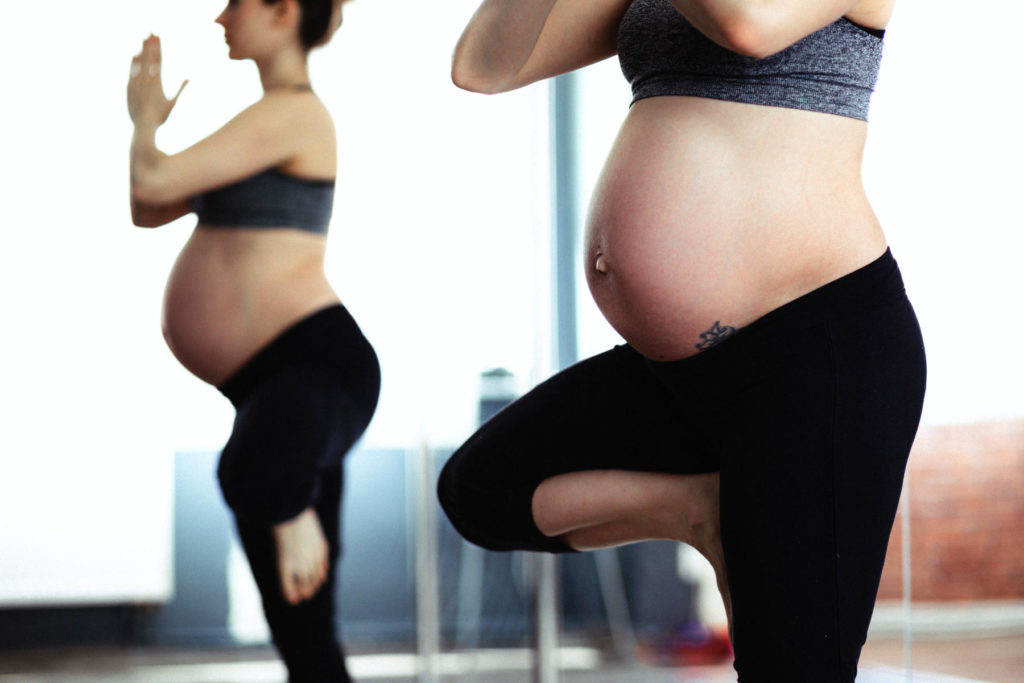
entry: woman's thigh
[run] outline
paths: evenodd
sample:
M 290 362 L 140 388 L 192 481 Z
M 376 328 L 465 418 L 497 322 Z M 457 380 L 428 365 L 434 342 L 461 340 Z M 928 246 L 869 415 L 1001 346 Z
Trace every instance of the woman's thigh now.
M 620 346 L 568 368 L 544 382 L 494 416 L 451 456 L 440 477 L 439 498 L 455 527 L 471 541 L 495 550 L 528 549 L 559 551 L 569 550 L 563 543 L 542 536 L 533 523 L 531 509 L 532 494 L 542 481 L 555 475 L 584 470 L 611 469 L 681 473 L 699 473 L 717 470 L 717 456 L 701 446 L 694 421 L 677 405 L 677 401 L 649 371 L 643 356 L 627 346 Z
M 363 413 L 355 408 L 345 389 L 344 378 L 331 367 L 285 367 L 264 380 L 238 408 L 232 433 L 221 454 L 218 475 L 226 501 L 237 515 L 251 522 L 269 525 L 290 519 L 312 504 L 319 494 L 320 471 L 340 467 L 343 457 L 365 428 Z
M 787 338 L 777 366 L 766 370 L 763 380 L 753 384 L 723 422 L 723 433 L 728 434 L 721 473 L 722 535 L 733 607 L 736 666 L 742 682 L 787 680 L 797 682 L 853 681 L 873 608 L 907 458 L 920 415 L 924 385 L 924 363 L 919 331 L 908 303 L 857 314 Z

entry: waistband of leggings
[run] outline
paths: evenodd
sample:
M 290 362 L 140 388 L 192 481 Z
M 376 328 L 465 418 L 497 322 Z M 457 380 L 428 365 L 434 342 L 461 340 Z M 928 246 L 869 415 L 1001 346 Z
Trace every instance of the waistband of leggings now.
M 217 388 L 237 407 L 268 376 L 284 367 L 327 362 L 345 346 L 339 343 L 339 333 L 346 336 L 354 331 L 362 338 L 354 320 L 344 306 L 338 303 L 319 310 L 294 323 L 258 351 Z
M 767 342 L 828 321 L 840 319 L 864 310 L 881 307 L 905 298 L 905 288 L 898 265 L 889 248 L 879 258 L 860 268 L 799 297 L 769 312 L 710 349 L 680 360 L 663 362 L 649 360 L 648 363 L 654 371 L 671 369 L 671 374 L 678 377 L 680 373 L 698 372 L 738 358 Z

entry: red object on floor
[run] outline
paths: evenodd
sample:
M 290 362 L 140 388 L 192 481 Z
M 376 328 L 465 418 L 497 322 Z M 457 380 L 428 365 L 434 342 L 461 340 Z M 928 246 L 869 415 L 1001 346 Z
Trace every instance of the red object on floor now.
M 710 629 L 701 625 L 691 624 L 674 635 L 669 644 L 669 650 L 674 661 L 678 664 L 684 666 L 700 666 L 721 664 L 730 661 L 733 655 L 729 638 L 726 629 Z

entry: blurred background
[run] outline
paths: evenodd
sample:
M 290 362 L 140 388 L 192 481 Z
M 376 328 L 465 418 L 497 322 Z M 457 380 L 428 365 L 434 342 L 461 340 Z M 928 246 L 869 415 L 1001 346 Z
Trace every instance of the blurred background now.
M 127 150 L 131 134 L 124 93 L 130 59 L 150 31 L 163 38 L 165 89 L 191 81 L 157 140 L 167 152 L 186 148 L 260 95 L 254 66 L 228 61 L 214 0 L 115 0 L 105 3 L 16 3 L 0 29 L 5 78 L 2 197 L 7 221 L 0 262 L 3 327 L 0 389 L 0 680 L 280 681 L 254 589 L 213 476 L 217 454 L 230 430 L 232 411 L 227 401 L 176 364 L 159 335 L 162 283 L 195 222 L 191 215 L 156 231 L 132 228 L 128 206 Z M 357 677 L 393 680 L 508 675 L 510 681 L 535 677 L 536 597 L 545 570 L 532 555 L 481 553 L 460 541 L 435 508 L 431 481 L 442 461 L 489 413 L 572 359 L 597 353 L 620 341 L 597 311 L 575 266 L 579 228 L 599 169 L 631 100 L 614 59 L 558 81 L 493 98 L 463 93 L 449 83 L 449 54 L 477 1 L 360 0 L 346 6 L 344 28 L 312 61 L 314 86 L 337 120 L 341 163 L 328 260 L 328 275 L 380 355 L 384 384 L 376 418 L 348 462 L 340 616 Z M 901 2 L 889 30 L 863 174 L 915 304 L 929 348 L 929 392 L 863 666 L 875 680 L 1019 680 L 1024 666 L 1024 551 L 1017 529 L 1024 516 L 1024 357 L 1021 353 L 1024 231 L 1020 202 L 1024 148 L 1016 89 L 1016 32 L 1024 6 L 992 0 L 972 4 Z M 558 560 L 560 669 L 573 680 L 645 680 L 732 680 L 702 606 L 702 570 L 672 544 L 653 543 Z

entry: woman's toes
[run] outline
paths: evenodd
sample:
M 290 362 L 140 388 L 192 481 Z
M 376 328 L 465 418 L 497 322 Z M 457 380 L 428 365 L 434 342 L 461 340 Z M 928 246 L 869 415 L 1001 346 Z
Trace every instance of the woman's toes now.
M 308 600 L 315 592 L 311 581 L 307 575 L 299 576 L 297 585 L 299 594 L 302 600 Z
M 328 574 L 329 564 L 325 556 L 319 565 L 317 574 L 318 584 L 321 584 L 326 581 L 327 576 Z
M 315 512 L 310 508 L 300 513 L 296 518 L 274 526 L 273 530 L 278 556 L 278 565 L 283 598 L 290 604 L 295 604 L 313 597 L 325 581 L 329 570 L 328 545 Z
M 298 577 L 289 570 L 281 568 L 281 583 L 282 595 L 287 603 L 294 605 L 298 603 L 301 599 L 298 589 Z

